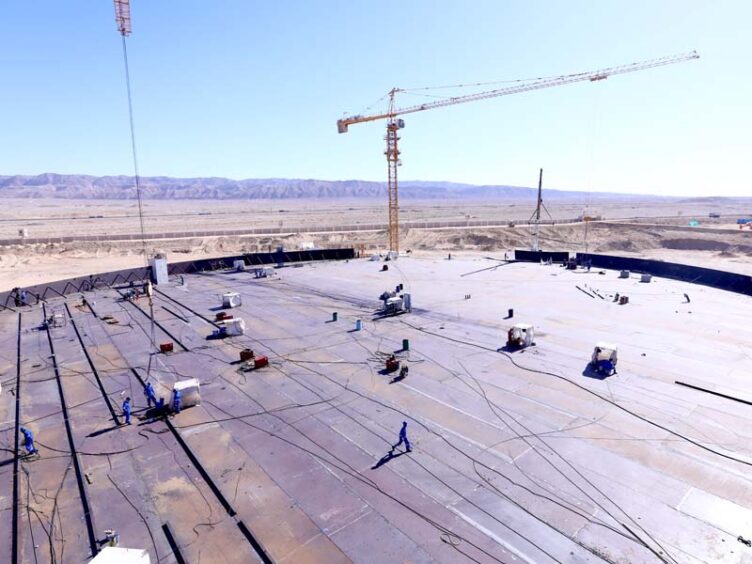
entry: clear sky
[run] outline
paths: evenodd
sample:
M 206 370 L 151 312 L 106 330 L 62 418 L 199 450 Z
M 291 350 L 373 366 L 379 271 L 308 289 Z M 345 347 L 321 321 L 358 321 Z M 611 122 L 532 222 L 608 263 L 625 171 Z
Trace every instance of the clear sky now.
M 683 195 L 752 195 L 752 75 L 750 71 L 752 2 L 679 0 L 518 1 L 400 0 L 362 1 L 132 0 L 133 34 L 128 40 L 142 175 L 307 178 L 385 180 L 384 122 L 354 125 L 348 134 L 337 135 L 335 122 L 345 112 L 360 113 L 390 89 L 547 76 L 598 69 L 697 49 L 702 59 L 611 78 L 504 97 L 404 116 L 401 178 L 490 184 L 535 185 L 539 166 L 544 168 L 547 187 Z M 116 30 L 111 2 L 104 0 L 2 0 L 0 10 L 0 174 L 81 173 L 100 175 L 132 173 L 120 38 Z M 406 94 L 397 103 L 410 104 L 429 99 Z

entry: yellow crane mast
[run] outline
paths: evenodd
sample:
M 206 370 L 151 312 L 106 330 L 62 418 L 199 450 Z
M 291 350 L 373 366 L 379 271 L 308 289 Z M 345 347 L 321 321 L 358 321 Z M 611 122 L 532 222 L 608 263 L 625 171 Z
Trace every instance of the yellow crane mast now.
M 405 90 L 398 88 L 394 88 L 388 92 L 389 104 L 386 112 L 367 115 L 358 115 L 342 118 L 337 121 L 338 133 L 346 133 L 350 125 L 386 119 L 386 154 L 388 166 L 389 251 L 399 252 L 399 214 L 397 168 L 401 163 L 398 145 L 399 138 L 398 131 L 404 127 L 404 120 L 397 117 L 406 114 L 480 100 L 564 85 L 582 81 L 594 82 L 605 79 L 610 76 L 643 70 L 700 58 L 696 51 L 687 53 L 593 71 L 527 81 L 507 87 L 462 96 L 458 96 L 401 108 L 396 107 L 395 98 L 397 93 Z

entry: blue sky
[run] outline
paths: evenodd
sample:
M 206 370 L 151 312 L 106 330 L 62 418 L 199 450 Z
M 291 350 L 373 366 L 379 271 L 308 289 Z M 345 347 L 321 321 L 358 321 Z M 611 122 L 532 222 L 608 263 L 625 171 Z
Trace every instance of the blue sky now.
M 142 175 L 310 178 L 384 180 L 383 122 L 354 125 L 348 134 L 337 135 L 335 122 L 344 112 L 359 113 L 390 89 L 555 75 L 603 68 L 697 49 L 702 59 L 652 70 L 430 111 L 404 116 L 401 178 L 491 184 L 534 185 L 543 166 L 547 187 L 683 195 L 752 195 L 749 157 L 752 152 L 752 77 L 750 73 L 752 2 L 650 1 L 421 1 L 218 1 L 132 0 L 133 34 L 128 41 Z M 0 174 L 72 173 L 131 174 L 131 167 L 121 48 L 110 1 L 5 0 L 0 7 Z M 422 98 L 404 94 L 400 104 L 418 103 Z

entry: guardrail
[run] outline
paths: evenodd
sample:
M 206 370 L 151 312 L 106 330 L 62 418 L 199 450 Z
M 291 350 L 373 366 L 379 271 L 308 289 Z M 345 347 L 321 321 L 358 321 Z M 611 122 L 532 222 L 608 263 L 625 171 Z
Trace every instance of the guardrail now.
M 702 285 L 746 295 L 752 295 L 752 276 L 696 266 L 667 262 L 656 260 L 585 253 L 576 253 L 577 264 L 584 264 L 588 263 L 593 267 L 619 271 L 626 270 Z M 515 260 L 525 262 L 534 262 L 547 261 L 550 257 L 553 262 L 563 262 L 569 258 L 570 252 L 558 252 L 515 250 Z

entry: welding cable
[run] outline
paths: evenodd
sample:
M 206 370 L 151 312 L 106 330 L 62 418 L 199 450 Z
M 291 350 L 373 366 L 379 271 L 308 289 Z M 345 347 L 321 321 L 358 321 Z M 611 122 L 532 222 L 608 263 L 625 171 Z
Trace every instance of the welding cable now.
M 110 482 L 136 513 L 144 525 L 151 540 L 154 549 L 155 557 L 158 563 L 160 560 L 159 553 L 155 539 L 147 520 L 143 514 L 133 503 L 113 479 L 109 472 L 106 475 Z
M 369 483 L 374 487 L 376 487 L 375 483 L 369 478 L 367 478 L 347 463 L 338 457 L 334 455 L 321 445 L 310 438 L 307 434 L 302 432 L 293 425 L 275 416 L 282 423 L 290 427 L 301 435 L 305 439 L 312 443 L 342 464 L 347 467 L 350 471 L 359 474 L 362 481 Z M 258 403 L 258 401 L 251 397 L 241 388 L 237 387 L 234 383 L 227 381 L 250 399 L 256 403 Z M 227 412 L 218 406 L 210 402 L 206 402 L 222 412 L 228 414 Z M 241 419 L 241 422 L 250 425 L 247 421 Z M 460 552 L 464 554 L 464 552 L 454 547 Z M 259 404 L 262 408 L 264 407 L 260 404 Z
M 307 388 L 311 391 L 314 391 L 312 390 L 311 390 L 301 382 L 294 378 L 293 378 L 295 381 L 299 383 L 299 385 L 300 385 Z M 590 519 L 589 519 L 585 516 L 584 516 L 580 515 L 587 520 L 593 521 Z M 349 417 L 352 417 L 347 414 L 343 412 L 341 412 L 345 415 Z M 356 423 L 362 425 L 361 423 L 356 420 L 354 420 Z M 372 432 L 371 430 L 366 428 L 367 431 Z M 490 516 L 493 518 L 494 518 L 492 515 Z M 288 375 L 288 377 L 292 377 Z M 608 526 L 606 525 L 604 524 L 604 526 Z M 551 526 L 550 524 L 547 525 Z M 586 548 L 587 550 L 587 547 L 583 547 Z M 340 384 L 338 383 L 337 383 L 338 385 Z M 552 527 L 552 528 L 556 529 L 553 527 Z M 317 371 L 312 371 L 315 372 Z M 316 393 L 315 391 L 314 393 Z M 576 540 L 575 542 L 577 542 Z M 272 350 L 273 352 L 273 349 Z M 523 509 L 524 511 L 524 508 Z
M 621 524 L 622 526 L 626 528 L 624 525 L 619 522 L 620 521 L 604 507 L 596 501 L 570 478 L 564 474 L 561 470 L 550 462 L 547 458 L 542 456 L 535 446 L 531 444 L 525 440 L 526 444 L 535 452 L 541 456 L 547 464 L 548 464 L 564 477 L 568 481 L 577 489 L 592 501 L 596 506 L 600 508 L 616 522 Z M 630 517 L 624 511 L 619 505 L 614 502 L 599 490 L 590 482 L 575 469 L 571 468 L 581 477 L 609 501 L 617 508 L 621 511 L 639 528 L 639 524 L 638 524 Z M 446 367 L 442 364 L 434 361 L 439 367 L 447 371 L 454 377 L 458 379 L 469 388 L 476 393 L 479 393 L 475 390 L 465 382 L 455 373 Z M 544 443 L 551 453 L 557 456 L 569 466 L 571 467 L 571 464 L 558 454 L 555 449 L 550 446 L 540 439 Z M 496 404 L 494 404 L 495 407 L 503 411 L 514 421 L 530 433 L 532 433 L 531 431 L 516 419 L 511 416 L 499 406 Z M 637 541 L 642 545 L 654 552 L 655 555 L 660 558 L 660 555 L 659 555 L 641 539 L 638 537 L 632 539 Z M 502 424 L 503 423 L 513 432 L 520 438 L 520 435 L 510 424 L 502 420 Z M 488 399 L 483 391 L 484 400 L 485 399 L 491 409 L 495 414 L 498 419 L 498 414 L 494 412 L 494 409 Z M 643 530 L 659 547 L 661 545 L 651 537 L 647 532 Z M 483 390 L 482 386 L 473 378 L 477 385 Z M 535 480 L 532 480 L 528 475 L 528 478 L 535 482 Z M 591 520 L 587 516 L 586 519 Z M 520 471 L 522 470 L 518 468 Z M 524 472 L 521 473 L 525 474 Z
M 494 518 L 492 515 L 490 516 L 493 518 Z M 345 415 L 347 415 L 346 413 Z M 242 390 L 241 389 L 241 391 L 242 391 Z M 309 438 L 309 440 L 310 440 L 310 439 Z M 468 499 L 468 501 L 469 501 L 469 500 Z M 529 540 L 529 539 L 528 538 L 528 540 Z M 544 552 L 545 552 L 545 551 L 544 550 Z M 550 556 L 550 555 L 549 554 L 549 556 Z M 552 558 L 553 558 L 553 557 L 552 556 Z
M 480 511 L 486 514 L 501 525 L 519 536 L 555 561 L 556 558 L 534 542 L 517 531 L 509 525 L 463 495 L 418 461 L 413 461 L 417 464 L 425 471 L 441 483 L 448 489 L 453 492 L 468 503 Z M 389 441 L 385 439 L 367 427 L 337 406 L 333 405 L 330 406 L 344 415 L 367 432 L 372 434 L 386 443 L 390 445 Z M 319 393 L 313 390 L 296 378 L 283 372 L 289 378 L 290 378 L 316 395 L 322 397 Z M 311 439 L 301 432 L 309 440 L 315 444 Z M 241 393 L 247 394 L 241 388 Z M 555 531 L 555 527 L 551 526 Z
M 566 458 L 562 456 L 539 436 L 536 436 L 550 451 L 554 455 L 561 460 L 581 478 L 596 491 L 607 500 L 629 520 L 631 521 L 657 545 L 672 561 L 677 562 L 664 547 L 629 515 L 626 511 L 572 465 Z M 615 516 L 599 503 L 581 487 L 538 451 L 532 443 L 526 439 L 522 439 L 525 443 L 562 476 L 611 517 L 626 530 L 631 531 L 626 524 L 620 522 Z M 499 410 L 529 433 L 533 433 L 530 429 L 512 416 L 505 410 L 488 398 L 484 388 L 473 376 L 468 373 L 469 377 L 475 382 L 492 412 L 516 434 L 520 435 L 512 426 L 501 418 L 495 410 Z M 662 561 L 666 561 L 660 554 L 637 535 L 633 534 L 636 539 Z M 466 373 L 468 371 L 463 367 Z
M 339 394 L 338 396 L 328 399 L 323 399 L 319 401 L 309 403 L 289 405 L 267 410 L 260 411 L 243 415 L 239 415 L 222 419 L 214 419 L 207 421 L 182 425 L 172 425 L 177 429 L 183 429 L 217 423 L 266 415 L 273 415 L 273 414 L 290 410 L 309 407 L 324 404 L 328 404 L 344 394 Z
M 356 480 L 374 489 L 379 493 L 390 499 L 408 511 L 435 528 L 443 534 L 447 534 L 459 539 L 481 552 L 493 561 L 502 563 L 503 561 L 467 539 L 428 517 L 421 511 L 415 509 L 405 502 L 397 497 L 384 490 L 379 486 L 367 478 L 360 471 L 340 467 L 335 463 L 327 459 L 315 452 L 299 444 L 276 433 L 263 428 L 245 420 L 238 420 L 243 424 L 262 432 L 306 453 L 315 458 L 320 460 L 324 463 L 332 466 Z M 231 416 L 231 414 L 220 407 L 215 405 L 214 407 L 227 415 Z
M 84 452 L 77 449 L 76 454 L 87 456 L 107 456 L 126 453 L 131 452 L 141 447 L 139 446 L 118 451 L 104 452 L 95 453 L 89 452 Z M 35 439 L 35 443 L 49 450 L 56 452 L 72 455 L 71 451 L 58 449 L 45 444 Z
M 213 509 L 211 504 L 197 484 L 191 474 L 187 472 L 183 466 L 178 460 L 175 452 L 171 449 L 160 435 L 168 433 L 169 429 L 166 428 L 160 432 L 149 429 L 142 430 L 137 433 L 148 440 L 147 432 L 156 435 L 162 442 L 166 451 L 170 452 L 176 465 L 180 468 L 199 494 L 206 504 L 209 511 L 209 517 L 207 521 L 198 524 L 193 527 L 193 531 L 196 536 L 196 540 L 184 546 L 189 546 L 200 539 L 200 534 L 197 529 L 200 526 L 214 527 L 222 521 L 222 519 L 216 522 L 212 522 Z M 120 355 L 123 360 L 128 364 L 127 358 L 123 355 L 118 346 L 108 331 L 103 332 L 110 342 Z M 109 455 L 106 459 L 110 462 Z
M 31 521 L 31 515 L 34 515 L 42 528 L 48 540 L 50 551 L 50 562 L 57 562 L 57 557 L 54 546 L 54 522 L 56 513 L 60 524 L 61 538 L 61 561 L 63 561 L 65 541 L 62 535 L 62 523 L 58 510 L 58 500 L 61 490 L 69 471 L 70 466 L 67 467 L 63 474 L 62 478 L 54 496 L 50 497 L 45 494 L 38 495 L 33 489 L 31 485 L 31 477 L 29 472 L 25 465 L 21 467 L 26 476 L 27 482 L 27 499 L 25 505 L 27 511 L 28 523 L 34 551 L 35 562 L 38 562 L 37 551 L 38 546 L 34 539 L 33 527 Z M 36 497 L 41 497 L 45 500 L 53 500 L 52 514 L 49 518 L 41 512 L 32 507 L 30 503 L 30 496 L 33 496 L 35 505 L 42 504 Z M 49 527 L 45 526 L 40 513 L 48 520 Z
M 594 520 L 590 517 L 582 514 L 578 511 L 546 496 L 533 491 L 519 483 L 515 482 L 495 469 L 484 465 L 489 470 L 497 474 L 508 481 L 537 497 L 541 497 L 556 504 L 561 506 L 565 510 L 571 511 L 587 521 L 603 526 L 628 539 L 636 542 L 636 539 L 628 536 L 609 525 L 599 520 Z M 427 425 L 418 422 L 427 430 L 441 438 L 450 447 L 467 457 L 475 463 L 484 464 L 469 455 L 449 441 L 441 434 L 425 426 Z M 406 417 L 412 417 L 406 413 L 398 409 L 349 388 L 345 387 L 364 398 L 374 402 L 397 412 Z M 506 496 L 509 501 L 544 524 L 556 530 L 554 526 L 540 518 L 525 508 L 517 502 Z M 313 372 L 318 374 L 338 385 L 343 386 L 324 374 L 308 368 Z M 587 550 L 593 550 L 575 540 L 574 542 L 578 544 Z
M 752 462 L 729 455 L 715 450 L 695 440 L 650 419 L 630 410 L 619 403 L 611 400 L 584 386 L 556 373 L 544 370 L 527 367 L 518 363 L 510 354 L 480 344 L 451 337 L 412 325 L 404 320 L 400 321 L 418 331 L 448 340 L 477 348 L 486 351 L 500 354 L 509 360 L 513 365 L 521 370 L 557 378 L 607 403 L 632 416 L 683 440 L 701 449 L 726 459 L 734 461 L 747 466 L 752 466 Z
M 47 536 L 49 544 L 51 548 L 51 562 L 55 562 L 52 537 L 34 508 L 32 508 L 30 504 L 30 484 L 28 472 L 24 469 L 27 474 L 27 498 L 25 506 L 27 510 L 27 519 L 32 545 L 35 563 L 38 564 L 37 550 L 37 543 L 34 537 L 34 531 L 31 519 L 32 514 L 36 517 L 40 525 Z
M 561 501 L 557 501 L 546 495 L 539 494 L 512 480 L 510 478 L 496 470 L 481 463 L 448 441 L 442 434 L 432 430 L 423 424 L 426 429 L 440 437 L 450 446 L 467 457 L 475 463 L 483 464 L 486 469 L 495 473 L 516 486 L 524 489 L 533 495 L 541 497 L 560 506 L 565 509 L 573 512 L 588 521 L 593 522 L 591 518 L 579 512 L 577 508 L 572 506 L 553 492 L 549 493 Z M 427 356 L 427 358 L 436 364 L 439 368 L 448 372 L 453 377 L 457 378 L 457 375 L 450 369 Z M 531 478 L 523 471 L 519 469 L 521 473 L 538 486 L 545 490 L 537 481 Z M 615 532 L 620 533 L 604 522 L 599 522 L 604 526 L 610 528 Z M 404 415 L 408 415 L 391 406 L 390 409 L 394 410 Z M 368 351 L 367 347 L 358 341 L 358 344 L 363 348 Z M 371 401 L 382 403 L 377 400 L 371 399 Z M 539 434 L 532 434 L 533 437 Z M 505 426 L 509 427 L 506 423 Z
M 586 521 L 596 525 L 600 525 L 629 540 L 636 540 L 617 530 L 610 525 L 598 520 L 594 520 L 586 515 L 544 495 L 537 493 L 522 485 L 515 482 L 509 478 L 472 457 L 446 439 L 442 434 L 427 428 L 424 423 L 416 421 L 430 432 L 440 438 L 456 451 L 464 455 L 472 462 L 474 470 L 478 474 L 476 465 L 480 464 L 504 478 L 512 484 L 536 496 L 547 500 L 559 506 L 564 510 L 572 512 Z M 595 549 L 568 535 L 553 524 L 543 519 L 488 481 L 483 476 L 479 475 L 498 495 L 552 530 L 578 545 L 585 550 L 603 559 L 603 555 Z M 415 458 L 409 459 L 447 488 L 472 505 L 475 505 Z M 383 438 L 366 427 L 356 419 L 349 415 L 345 414 L 367 430 L 379 438 Z M 374 421 L 372 422 L 386 431 L 390 430 L 385 426 Z M 356 411 L 360 417 L 369 418 L 366 414 Z M 459 473 L 458 469 L 448 466 L 452 470 Z M 402 412 L 402 416 L 411 417 L 407 414 Z M 493 520 L 499 520 L 492 516 Z M 533 543 L 536 547 L 541 548 Z
M 29 419 L 25 420 L 25 425 L 43 420 L 56 415 L 62 414 L 62 410 L 58 410 L 33 419 Z M 69 412 L 79 407 L 87 405 L 91 403 L 97 402 L 101 399 L 98 397 L 96 397 L 85 401 L 68 407 Z M 14 429 L 14 427 L 8 427 L 4 428 L 0 428 L 0 432 L 5 432 Z M 28 383 L 24 379 L 24 384 Z
M 674 560 L 666 549 L 631 517 L 615 502 L 576 469 L 550 445 L 537 436 L 550 452 L 561 460 L 581 478 L 620 511 L 665 552 L 672 561 Z M 630 530 L 625 524 L 621 522 L 601 504 L 590 495 L 537 450 L 535 446 L 525 439 L 522 440 L 547 463 L 607 514 L 611 517 L 626 530 Z M 496 416 L 501 419 L 496 411 L 498 409 L 528 432 L 531 433 L 530 429 L 513 417 L 497 404 L 489 400 L 481 384 L 468 373 L 469 377 L 473 379 L 480 390 L 480 393 Z M 655 556 L 664 561 L 660 554 L 651 547 L 637 535 L 635 539 L 652 552 Z M 510 424 L 502 420 L 516 435 L 521 436 Z M 472 390 L 474 389 L 455 374 L 457 378 Z

